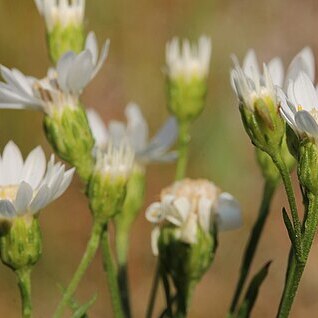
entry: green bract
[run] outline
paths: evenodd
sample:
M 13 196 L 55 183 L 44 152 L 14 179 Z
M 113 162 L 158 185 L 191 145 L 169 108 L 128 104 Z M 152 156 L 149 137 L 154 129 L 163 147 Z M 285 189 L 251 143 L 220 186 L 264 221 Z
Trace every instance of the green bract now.
M 14 270 L 20 269 L 34 265 L 38 260 L 40 258 L 42 250 L 42 244 L 41 233 L 39 223 L 37 219 L 32 217 L 17 217 L 12 223 L 10 230 L 4 235 L 0 237 L 1 254 L 1 258 L 2 262 Z
M 61 26 L 60 24 L 56 24 L 52 30 L 53 31 L 48 31 L 47 35 L 47 39 L 49 51 L 49 55 L 54 63 L 57 63 L 61 56 L 68 52 L 68 51 L 72 51 L 76 53 L 80 53 L 83 50 L 85 38 L 84 29 L 83 25 L 69 25 L 66 27 Z
M 177 117 L 179 121 L 192 121 L 197 118 L 204 108 L 207 90 L 207 84 L 205 76 L 200 78 L 193 76 L 190 81 L 185 78 L 181 77 L 174 79 L 167 79 L 167 84 L 168 106 L 170 112 Z
M 51 116 L 45 116 L 44 121 L 44 126 L 47 137 L 52 146 L 58 155 L 64 160 L 76 167 L 78 173 L 85 182 L 88 182 L 92 172 L 94 161 L 92 154 L 94 142 L 87 119 L 85 111 L 80 107 L 73 108 L 69 107 L 65 107 L 61 113 L 56 112 Z

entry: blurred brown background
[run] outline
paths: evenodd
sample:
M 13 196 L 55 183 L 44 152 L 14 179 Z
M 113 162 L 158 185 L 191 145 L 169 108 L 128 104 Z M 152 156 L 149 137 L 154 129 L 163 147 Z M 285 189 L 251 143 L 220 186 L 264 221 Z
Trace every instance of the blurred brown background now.
M 237 278 L 240 259 L 248 234 L 256 215 L 262 188 L 262 180 L 254 159 L 253 149 L 242 127 L 235 99 L 229 84 L 230 54 L 235 53 L 241 59 L 249 47 L 255 48 L 261 61 L 266 61 L 276 55 L 282 56 L 286 67 L 294 55 L 305 45 L 310 45 L 318 54 L 318 1 L 272 0 L 264 1 L 236 0 L 87 0 L 86 22 L 87 30 L 95 30 L 100 43 L 108 36 L 111 40 L 111 51 L 105 67 L 91 85 L 87 88 L 83 97 L 85 104 L 100 110 L 106 122 L 112 118 L 123 119 L 123 109 L 126 103 L 132 100 L 140 104 L 153 132 L 158 129 L 166 117 L 163 65 L 165 42 L 175 35 L 196 39 L 202 32 L 213 39 L 213 53 L 207 107 L 192 129 L 192 138 L 189 176 L 210 178 L 225 190 L 234 194 L 241 202 L 244 213 L 244 225 L 241 230 L 229 233 L 221 233 L 216 259 L 211 269 L 197 288 L 189 317 L 224 317 L 230 301 Z M 91 220 L 80 181 L 75 179 L 72 186 L 64 196 L 44 211 L 41 217 L 44 245 L 43 255 L 33 274 L 34 317 L 51 317 L 60 296 L 58 283 L 66 286 L 82 255 L 90 232 Z M 49 64 L 44 37 L 44 24 L 38 13 L 32 0 L 0 0 L 0 63 L 10 67 L 18 67 L 23 73 L 43 77 Z M 281 188 L 276 197 L 253 269 L 257 270 L 266 261 L 272 258 L 273 264 L 262 290 L 252 317 L 274 317 L 281 292 L 289 244 L 281 216 L 281 206 L 287 204 Z M 142 210 L 132 233 L 129 271 L 130 275 L 134 317 L 143 317 L 156 263 L 150 248 L 150 236 L 151 226 L 146 222 Z M 21 147 L 25 154 L 38 144 L 44 146 L 48 155 L 51 151 L 42 131 L 42 114 L 33 112 L 1 110 L 0 115 L 0 138 L 1 148 L 11 138 Z M 83 302 L 97 291 L 98 299 L 90 313 L 90 317 L 113 317 L 105 277 L 101 267 L 101 258 L 99 253 L 82 282 L 76 297 Z M 318 310 L 318 243 L 314 243 L 313 249 L 293 310 L 291 317 L 316 317 Z M 14 275 L 4 266 L 0 266 L 0 317 L 20 317 L 20 301 Z M 161 188 L 173 180 L 175 165 L 155 165 L 148 168 L 147 204 L 156 198 Z M 161 309 L 162 299 L 158 303 L 157 311 Z

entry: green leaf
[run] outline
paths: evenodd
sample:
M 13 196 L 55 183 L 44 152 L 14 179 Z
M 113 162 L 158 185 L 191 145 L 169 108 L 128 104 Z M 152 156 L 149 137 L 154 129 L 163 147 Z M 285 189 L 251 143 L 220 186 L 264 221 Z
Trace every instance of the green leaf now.
M 286 228 L 288 232 L 289 237 L 294 248 L 297 246 L 296 243 L 296 238 L 293 226 L 287 213 L 285 208 L 282 209 L 283 218 Z
M 260 287 L 265 279 L 268 273 L 269 267 L 272 261 L 268 261 L 253 278 L 246 293 L 245 297 L 242 304 L 241 305 L 238 313 L 237 318 L 246 318 L 250 317 L 251 312 L 256 301 L 259 291 Z
M 97 298 L 97 294 L 94 294 L 90 299 L 90 300 L 86 302 L 86 303 L 82 305 L 76 310 L 72 316 L 72 318 L 84 318 L 89 317 L 86 314 L 89 309 L 95 302 Z

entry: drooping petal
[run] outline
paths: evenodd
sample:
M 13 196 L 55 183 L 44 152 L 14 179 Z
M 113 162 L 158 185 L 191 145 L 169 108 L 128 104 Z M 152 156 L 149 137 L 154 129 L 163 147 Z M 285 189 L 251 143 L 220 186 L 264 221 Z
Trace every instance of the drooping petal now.
M 22 172 L 20 179 L 20 181 L 24 181 L 31 185 L 33 189 L 36 189 L 40 183 L 44 175 L 46 167 L 46 162 L 45 155 L 43 149 L 39 146 L 33 150 L 31 151 L 26 160 L 23 167 Z
M 240 206 L 238 202 L 233 196 L 228 193 L 223 192 L 219 197 L 217 212 L 217 219 L 218 229 L 222 231 L 230 230 L 239 228 L 242 225 L 241 210 Z
M 145 213 L 146 219 L 150 222 L 155 224 L 159 223 L 163 221 L 165 217 L 165 211 L 162 205 L 162 203 L 158 202 L 154 202 L 147 208 Z
M 152 251 L 155 256 L 158 256 L 159 254 L 158 246 L 158 242 L 160 235 L 160 230 L 159 226 L 155 226 L 151 233 L 151 245 Z

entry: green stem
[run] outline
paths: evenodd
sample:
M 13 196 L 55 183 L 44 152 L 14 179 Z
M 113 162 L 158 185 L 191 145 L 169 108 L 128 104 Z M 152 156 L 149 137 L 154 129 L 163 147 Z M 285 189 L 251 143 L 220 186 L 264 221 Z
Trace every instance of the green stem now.
M 31 269 L 32 268 L 28 267 L 27 268 L 23 268 L 15 271 L 18 278 L 18 284 L 20 291 L 21 298 L 22 304 L 22 317 L 25 318 L 31 318 L 32 316 L 32 310 L 31 289 Z
M 288 317 L 302 276 L 308 257 L 317 228 L 318 224 L 318 196 L 310 195 L 309 193 L 308 200 L 308 214 L 307 218 L 303 227 L 304 229 L 302 242 L 303 250 L 303 259 L 300 261 L 293 253 L 291 257 L 290 264 L 287 270 L 286 280 L 277 316 L 277 318 L 286 318 Z
M 282 155 L 278 153 L 271 155 L 272 159 L 279 171 L 281 175 L 288 200 L 291 212 L 295 234 L 296 242 L 295 251 L 296 255 L 300 260 L 302 257 L 302 252 L 303 254 L 301 240 L 302 236 L 301 229 L 301 225 L 298 214 L 296 202 L 292 184 L 289 171 L 284 161 L 281 156 Z
M 277 186 L 274 182 L 266 181 L 264 185 L 262 201 L 259 210 L 258 218 L 254 224 L 253 228 L 250 235 L 248 243 L 245 250 L 243 259 L 241 265 L 240 274 L 239 279 L 237 283 L 235 292 L 233 297 L 228 315 L 229 317 L 234 314 L 241 294 L 250 270 L 251 265 L 255 255 L 256 250 L 266 222 L 269 212 L 270 205 Z
M 103 258 L 104 269 L 107 275 L 108 280 L 108 284 L 111 296 L 114 314 L 114 318 L 121 318 L 125 317 L 123 311 L 120 292 L 117 279 L 117 272 L 116 265 L 114 261 L 110 246 L 109 239 L 109 235 L 107 225 L 106 225 L 103 230 L 101 243 Z
M 100 242 L 101 235 L 102 229 L 102 225 L 96 221 L 93 226 L 91 236 L 87 245 L 86 250 L 76 271 L 73 276 L 71 281 L 69 285 L 66 289 L 54 315 L 53 318 L 57 318 L 61 317 L 65 308 L 72 298 L 77 288 L 77 287 L 94 257 Z
M 178 158 L 176 170 L 176 180 L 180 180 L 184 178 L 185 177 L 188 159 L 188 148 L 190 140 L 189 129 L 189 123 L 186 121 L 179 121 L 179 126 L 178 147 Z
M 155 304 L 156 297 L 158 289 L 160 278 L 160 268 L 159 259 L 157 264 L 155 274 L 152 285 L 150 296 L 147 308 L 146 317 L 147 318 L 151 318 L 152 316 Z
M 174 317 L 173 316 L 172 309 L 172 303 L 170 286 L 167 274 L 162 270 L 160 270 L 162 281 L 164 288 L 166 301 L 167 315 L 170 318 Z

